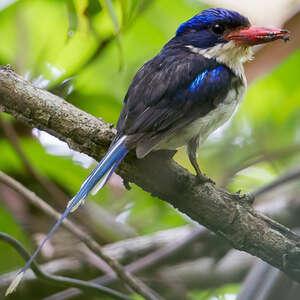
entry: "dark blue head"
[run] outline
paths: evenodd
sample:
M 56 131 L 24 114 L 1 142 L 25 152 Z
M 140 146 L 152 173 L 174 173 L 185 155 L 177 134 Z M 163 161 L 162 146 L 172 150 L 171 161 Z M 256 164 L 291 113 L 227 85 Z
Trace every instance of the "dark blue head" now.
M 211 8 L 203 11 L 184 23 L 180 25 L 176 33 L 176 38 L 187 44 L 192 45 L 198 48 L 206 48 L 215 46 L 216 44 L 229 42 L 224 37 L 225 35 L 239 28 L 246 28 L 250 26 L 250 23 L 248 19 L 237 12 L 220 8 Z

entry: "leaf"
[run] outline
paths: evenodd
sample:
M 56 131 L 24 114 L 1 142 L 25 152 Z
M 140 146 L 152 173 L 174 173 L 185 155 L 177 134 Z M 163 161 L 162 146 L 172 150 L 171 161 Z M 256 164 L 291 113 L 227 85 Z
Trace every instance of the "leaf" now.
M 73 0 L 67 0 L 66 3 L 67 3 L 68 17 L 69 22 L 68 35 L 71 36 L 78 28 L 78 24 L 79 22 L 77 14 L 75 5 Z
M 128 0 L 119 0 L 121 8 L 122 16 L 122 23 L 121 28 L 124 28 L 126 26 L 128 18 L 128 13 L 129 7 Z
M 123 50 L 121 42 L 120 32 L 121 28 L 111 0 L 99 0 L 100 4 L 102 5 L 103 9 L 107 11 L 109 15 L 114 26 L 115 33 L 116 37 L 117 46 L 119 57 L 119 71 L 121 71 L 123 69 L 124 65 L 124 59 Z
M 89 22 L 85 12 L 89 4 L 89 1 L 87 0 L 72 0 L 74 1 L 74 5 L 78 18 L 79 25 L 78 26 L 78 30 L 87 34 L 89 31 Z
M 4 232 L 12 236 L 18 240 L 27 248 L 28 248 L 29 243 L 24 232 L 19 224 L 15 221 L 11 215 L 6 209 L 5 207 L 0 204 L 0 231 Z M 0 241 L 0 256 L 1 260 L 0 267 L 0 274 L 6 272 L 10 271 L 15 268 L 20 267 L 24 264 L 24 260 L 12 250 L 11 246 L 8 245 Z
M 28 158 L 41 173 L 46 176 L 57 182 L 73 195 L 77 191 L 85 177 L 88 175 L 88 171 L 80 166 L 73 163 L 70 157 L 66 157 L 51 155 L 45 152 L 45 149 L 35 140 L 31 138 L 21 138 L 21 145 Z M 23 165 L 21 164 L 20 160 L 6 140 L 0 140 L 1 155 L 0 164 L 0 170 L 9 174 L 18 174 L 26 178 L 27 174 L 24 169 Z
M 104 10 L 106 10 L 108 13 L 114 26 L 116 35 L 118 35 L 120 32 L 120 27 L 118 19 L 115 13 L 115 11 L 111 0 L 99 0 L 100 3 Z

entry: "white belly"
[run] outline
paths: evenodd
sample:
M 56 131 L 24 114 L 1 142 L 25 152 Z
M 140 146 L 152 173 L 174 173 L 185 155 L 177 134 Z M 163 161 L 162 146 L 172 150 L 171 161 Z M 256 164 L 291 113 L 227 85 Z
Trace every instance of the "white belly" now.
M 196 120 L 190 124 L 171 135 L 167 137 L 158 144 L 153 150 L 166 149 L 173 150 L 185 145 L 190 141 L 190 139 L 198 135 L 200 136 L 200 143 L 202 143 L 206 140 L 209 135 L 226 122 L 232 116 L 241 100 L 243 99 L 246 89 L 243 84 L 238 90 L 234 89 L 230 90 L 227 95 L 224 101 L 221 103 L 213 110 L 206 115 Z

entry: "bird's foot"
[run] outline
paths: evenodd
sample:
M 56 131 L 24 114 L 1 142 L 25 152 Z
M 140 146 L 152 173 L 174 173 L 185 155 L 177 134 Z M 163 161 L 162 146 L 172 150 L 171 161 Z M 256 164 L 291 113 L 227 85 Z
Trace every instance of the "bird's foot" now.
M 123 180 L 123 184 L 126 189 L 126 190 L 130 191 L 131 189 L 130 182 L 128 180 L 124 179 Z
M 234 195 L 237 199 L 238 201 L 242 201 L 247 203 L 251 205 L 254 203 L 255 199 L 255 198 L 251 193 L 247 193 L 243 194 L 242 195 L 241 190 L 238 190 Z
M 210 183 L 215 185 L 215 182 L 210 178 L 204 174 L 200 173 L 199 175 L 199 172 L 196 176 L 198 182 L 202 184 L 206 183 Z

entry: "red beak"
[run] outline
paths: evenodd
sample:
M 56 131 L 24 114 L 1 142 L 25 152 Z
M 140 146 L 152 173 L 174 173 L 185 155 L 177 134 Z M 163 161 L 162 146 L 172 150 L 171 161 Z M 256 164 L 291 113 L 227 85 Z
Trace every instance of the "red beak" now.
M 278 39 L 281 39 L 285 41 L 289 40 L 290 36 L 288 30 L 275 28 L 269 28 L 252 26 L 245 28 L 241 28 L 235 31 L 231 32 L 225 36 L 225 39 L 229 40 L 233 40 L 240 44 L 251 45 L 255 45 L 269 42 L 274 41 Z

